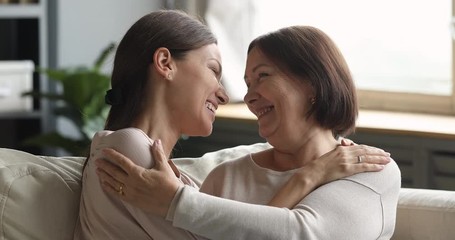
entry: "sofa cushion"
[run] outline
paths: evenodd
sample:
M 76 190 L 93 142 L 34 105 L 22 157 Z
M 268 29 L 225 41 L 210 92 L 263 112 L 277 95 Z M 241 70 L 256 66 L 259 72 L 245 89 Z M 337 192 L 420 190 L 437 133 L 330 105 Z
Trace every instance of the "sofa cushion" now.
M 0 149 L 0 239 L 72 239 L 73 232 L 78 212 L 82 165 L 85 158 L 69 158 L 41 157 L 10 149 Z
M 455 191 L 434 190 L 424 189 L 412 189 L 402 188 L 400 191 L 397 213 L 397 219 L 395 232 L 392 239 L 411 239 L 416 240 L 439 239 L 455 239 Z
M 21 151 L 0 148 L 0 239 L 72 239 L 74 227 L 77 220 L 80 194 L 81 174 L 84 158 L 78 157 L 50 157 L 36 156 Z M 392 239 L 452 239 L 455 234 L 455 191 L 426 190 L 422 189 L 405 189 L 400 190 L 400 196 L 397 214 L 397 223 L 395 233 Z M 191 176 L 199 185 L 213 167 L 223 161 L 233 159 L 246 154 L 262 150 L 271 146 L 264 143 L 250 145 L 239 146 L 208 153 L 199 158 L 186 158 L 174 159 L 181 170 Z

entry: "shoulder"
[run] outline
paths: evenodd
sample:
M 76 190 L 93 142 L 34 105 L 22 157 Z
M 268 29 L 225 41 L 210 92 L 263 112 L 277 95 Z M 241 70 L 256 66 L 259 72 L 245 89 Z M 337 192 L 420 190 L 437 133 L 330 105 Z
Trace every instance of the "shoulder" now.
M 313 219 L 321 219 L 318 221 L 314 221 L 313 230 L 319 234 L 325 239 L 336 239 L 340 236 L 350 236 L 349 239 L 378 239 L 381 233 L 383 226 L 383 209 L 381 203 L 381 196 L 365 186 L 343 179 L 341 179 L 321 186 L 309 194 L 295 207 L 293 211 L 302 212 L 310 211 Z
M 152 143 L 152 140 L 141 130 L 137 128 L 125 128 L 115 131 L 111 131 L 105 130 L 97 132 L 94 137 L 94 141 L 96 138 L 100 144 L 108 142 L 123 142 L 123 143 L 132 141 L 135 142 L 143 142 L 143 141 Z
M 209 174 L 207 178 L 216 176 L 223 175 L 229 172 L 237 172 L 237 170 L 249 168 L 248 167 L 251 157 L 250 153 L 241 157 L 232 160 L 228 160 L 221 163 L 214 168 Z
M 112 148 L 117 151 L 129 158 L 134 162 L 139 165 L 143 167 L 149 168 L 153 166 L 153 162 L 150 151 L 150 147 L 153 142 L 142 130 L 135 128 L 126 128 L 115 131 L 101 131 L 95 134 L 92 142 L 91 151 L 99 151 L 104 148 Z
M 401 186 L 401 172 L 396 162 L 393 160 L 389 163 L 388 163 L 382 171 L 376 172 L 361 173 L 345 178 L 346 179 L 362 185 L 366 187 L 379 194 L 381 194 L 396 190 L 398 191 Z
M 357 208 L 375 208 L 382 209 L 384 201 L 391 204 L 396 204 L 401 186 L 401 177 L 399 169 L 397 165 L 393 160 L 385 167 L 384 171 L 376 172 L 361 173 L 352 176 L 334 181 L 321 186 L 309 194 L 302 202 L 306 200 L 315 204 L 321 204 L 330 205 L 331 202 L 335 206 L 340 205 L 349 205 L 353 203 L 358 204 L 359 201 L 363 203 L 357 206 Z

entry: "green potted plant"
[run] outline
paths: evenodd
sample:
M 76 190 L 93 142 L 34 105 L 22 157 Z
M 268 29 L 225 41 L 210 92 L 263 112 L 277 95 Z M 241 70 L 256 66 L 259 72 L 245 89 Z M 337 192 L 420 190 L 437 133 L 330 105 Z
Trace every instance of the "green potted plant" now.
M 55 108 L 52 110 L 56 117 L 62 117 L 72 122 L 79 132 L 79 138 L 65 136 L 56 131 L 32 137 L 26 140 L 23 144 L 42 147 L 54 147 L 62 149 L 75 156 L 85 155 L 85 151 L 89 145 L 92 137 L 95 132 L 103 129 L 104 123 L 109 109 L 104 100 L 105 92 L 110 88 L 110 76 L 102 73 L 101 69 L 107 58 L 113 51 L 115 44 L 111 44 L 103 50 L 92 67 L 85 67 L 58 69 L 38 69 L 39 72 L 47 75 L 50 80 L 58 82 L 62 87 L 61 93 L 49 93 L 37 91 L 27 92 L 22 95 L 27 96 L 31 96 L 39 98 L 45 98 L 51 101 L 55 101 Z

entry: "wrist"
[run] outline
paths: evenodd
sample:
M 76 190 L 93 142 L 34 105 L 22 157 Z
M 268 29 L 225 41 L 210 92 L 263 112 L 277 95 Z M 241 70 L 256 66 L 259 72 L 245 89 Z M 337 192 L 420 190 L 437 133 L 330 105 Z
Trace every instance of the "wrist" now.
M 300 189 L 302 194 L 305 195 L 309 193 L 317 187 L 318 185 L 319 180 L 317 179 L 318 175 L 313 173 L 313 171 L 300 171 L 294 175 L 291 180 L 292 185 L 296 188 L 294 189 Z

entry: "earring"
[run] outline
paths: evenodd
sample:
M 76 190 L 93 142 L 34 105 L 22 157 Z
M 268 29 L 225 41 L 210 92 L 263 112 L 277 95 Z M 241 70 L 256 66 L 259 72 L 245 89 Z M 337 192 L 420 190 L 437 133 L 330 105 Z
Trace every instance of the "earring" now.
M 315 97 L 311 97 L 313 98 L 310 98 L 310 101 L 311 105 L 314 105 L 316 101 Z
M 166 78 L 167 80 L 171 80 L 172 79 L 171 76 L 173 76 L 169 73 Z

